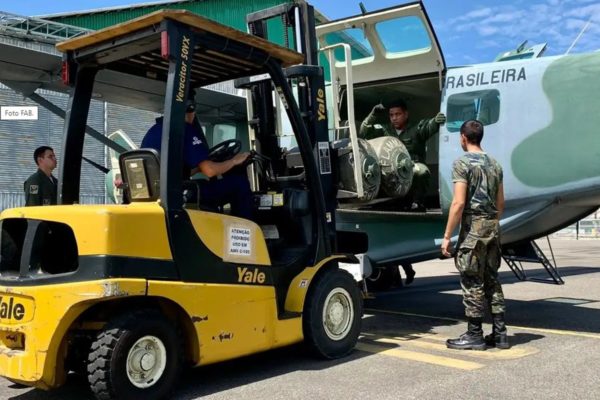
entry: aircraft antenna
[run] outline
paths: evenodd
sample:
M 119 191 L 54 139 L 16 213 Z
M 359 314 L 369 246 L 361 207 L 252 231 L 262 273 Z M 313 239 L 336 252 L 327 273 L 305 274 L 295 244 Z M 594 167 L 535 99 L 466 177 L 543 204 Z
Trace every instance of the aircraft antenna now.
M 367 12 L 366 8 L 362 2 L 359 2 L 359 6 L 361 10 L 361 12 L 363 15 L 367 13 Z
M 591 15 L 587 22 L 582 29 L 578 35 L 570 46 L 565 53 L 565 55 L 567 55 L 579 40 L 581 37 L 585 32 L 591 23 L 592 17 Z

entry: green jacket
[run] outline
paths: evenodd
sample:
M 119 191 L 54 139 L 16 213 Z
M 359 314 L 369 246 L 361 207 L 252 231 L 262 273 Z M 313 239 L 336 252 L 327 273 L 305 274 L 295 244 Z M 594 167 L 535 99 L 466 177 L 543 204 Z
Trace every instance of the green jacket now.
M 44 172 L 39 169 L 24 182 L 25 204 L 26 206 L 57 205 L 57 179 L 53 176 L 48 177 Z
M 384 136 L 394 136 L 398 138 L 403 142 L 413 161 L 425 163 L 425 153 L 427 140 L 439 131 L 439 126 L 433 118 L 421 120 L 417 124 L 413 124 L 408 120 L 406 129 L 399 134 L 388 122 L 384 124 L 378 124 L 371 114 L 360 124 L 359 137 L 365 139 L 372 139 Z

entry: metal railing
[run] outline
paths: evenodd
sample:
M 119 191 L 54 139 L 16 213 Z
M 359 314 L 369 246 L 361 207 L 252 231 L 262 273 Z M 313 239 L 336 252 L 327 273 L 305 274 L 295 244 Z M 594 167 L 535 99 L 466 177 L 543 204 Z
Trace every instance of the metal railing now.
M 352 66 L 351 48 L 349 44 L 345 43 L 338 43 L 321 48 L 320 51 L 326 54 L 330 67 L 330 73 L 332 85 L 336 84 L 339 88 L 333 87 L 333 109 L 334 127 L 336 134 L 342 129 L 338 107 L 340 103 L 339 89 L 340 81 L 336 66 L 335 54 L 335 50 L 341 47 L 344 52 L 344 62 L 343 67 L 345 74 L 345 79 L 347 98 L 347 118 L 352 150 L 355 160 L 353 167 L 354 176 L 356 184 L 356 193 L 352 197 L 363 198 L 364 192 L 361 168 L 362 166 L 362 156 L 359 150 L 357 128 L 355 123 L 354 104 L 354 96 Z
M 4 34 L 10 36 L 37 40 L 49 43 L 53 43 L 84 34 L 93 31 L 88 29 L 60 23 L 32 17 L 28 17 L 0 11 L 0 34 Z
M 552 234 L 552 238 L 575 239 L 600 239 L 600 218 L 600 211 L 587 217 L 563 229 Z

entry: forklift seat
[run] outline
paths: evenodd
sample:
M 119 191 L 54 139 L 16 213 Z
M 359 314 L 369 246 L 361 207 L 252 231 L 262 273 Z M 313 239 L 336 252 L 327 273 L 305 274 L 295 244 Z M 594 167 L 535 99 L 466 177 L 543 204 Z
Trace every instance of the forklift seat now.
M 192 179 L 190 180 L 185 180 L 182 182 L 183 190 L 183 197 L 186 208 L 191 209 L 196 209 L 210 212 L 219 213 L 224 213 L 224 209 L 223 205 L 219 206 L 212 205 L 202 202 L 201 189 L 201 185 L 205 184 L 208 181 L 204 179 Z
M 119 163 L 123 184 L 124 196 L 131 202 L 150 202 L 157 201 L 160 196 L 160 157 L 157 151 L 153 149 L 137 149 L 124 152 L 119 157 Z
M 285 236 L 293 243 L 304 245 L 311 243 L 312 239 L 312 219 L 309 192 L 306 190 L 291 188 L 286 188 L 283 190 L 284 198 L 285 225 L 280 228 L 285 231 Z

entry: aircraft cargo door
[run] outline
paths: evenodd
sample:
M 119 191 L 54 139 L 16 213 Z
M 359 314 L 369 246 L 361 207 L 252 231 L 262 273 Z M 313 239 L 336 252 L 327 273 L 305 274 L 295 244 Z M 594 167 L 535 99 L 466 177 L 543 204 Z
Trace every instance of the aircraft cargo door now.
M 367 13 L 319 25 L 316 29 L 320 48 L 345 43 L 351 46 L 353 84 L 368 83 L 436 73 L 441 77 L 445 69 L 445 62 L 436 36 L 430 22 L 423 4 L 419 2 L 415 2 L 395 7 Z M 344 82 L 345 74 L 344 52 L 342 47 L 336 47 L 335 52 L 336 75 Z M 321 64 L 326 61 L 321 57 Z
M 394 7 L 362 14 L 340 20 L 325 23 L 316 27 L 320 55 L 319 62 L 324 69 L 330 129 L 334 140 L 350 140 L 353 146 L 353 152 L 358 152 L 359 146 L 353 132 L 352 127 L 358 136 L 363 135 L 360 131 L 361 122 L 369 115 L 375 105 L 382 104 L 386 107 L 399 99 L 404 99 L 410 110 L 410 121 L 416 123 L 421 120 L 432 118 L 439 110 L 445 63 L 438 41 L 423 4 L 419 1 Z M 424 200 L 428 209 L 439 209 L 438 184 L 438 137 L 436 133 L 426 141 L 426 154 L 420 157 L 430 170 L 432 178 Z M 381 126 L 389 124 L 387 112 L 378 114 L 373 123 Z M 360 172 L 355 166 L 354 171 L 355 181 L 359 181 Z

